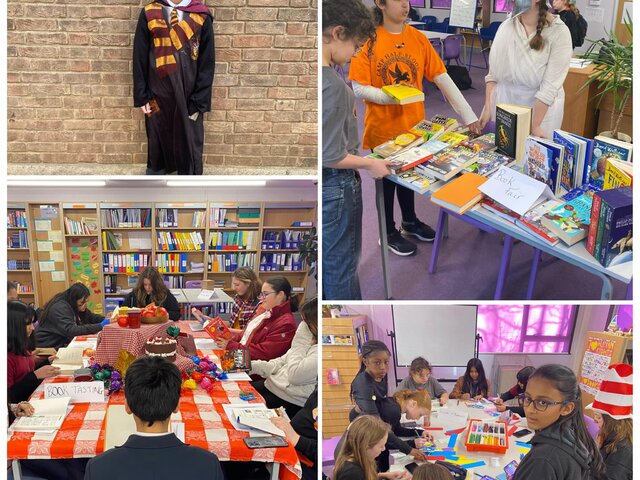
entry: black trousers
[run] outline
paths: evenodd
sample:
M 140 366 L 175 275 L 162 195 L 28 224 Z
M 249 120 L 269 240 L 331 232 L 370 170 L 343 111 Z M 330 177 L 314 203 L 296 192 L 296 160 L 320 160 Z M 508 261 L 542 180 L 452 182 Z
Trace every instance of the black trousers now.
M 397 193 L 398 202 L 400 206 L 403 222 L 414 222 L 417 218 L 415 211 L 415 196 L 413 191 L 403 186 L 397 184 L 385 178 L 382 179 L 383 185 L 384 202 L 387 234 L 391 233 L 395 230 L 394 215 L 394 193 Z

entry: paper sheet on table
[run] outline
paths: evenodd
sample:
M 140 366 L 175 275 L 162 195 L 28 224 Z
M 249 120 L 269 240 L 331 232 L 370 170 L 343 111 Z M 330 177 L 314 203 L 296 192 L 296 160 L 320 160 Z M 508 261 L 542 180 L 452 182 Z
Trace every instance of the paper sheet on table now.
M 204 327 L 202 324 L 196 323 L 189 323 L 189 326 L 192 331 L 196 332 L 200 331 L 204 331 Z
M 79 348 L 85 349 L 86 348 L 91 348 L 95 349 L 97 346 L 97 338 L 92 338 L 94 339 L 89 339 L 80 341 L 78 340 L 74 340 L 69 343 L 68 347 Z
M 494 174 L 483 184 L 478 187 L 478 189 L 496 201 L 520 215 L 522 215 L 543 201 L 549 199 L 555 198 L 547 185 L 541 182 L 516 171 L 508 167 L 501 166 L 498 171 Z
M 224 381 L 251 381 L 251 377 L 245 372 L 231 372 L 227 373 L 227 380 L 221 380 Z
M 200 350 L 214 350 L 218 348 L 217 345 L 213 339 L 207 339 L 196 338 L 194 341 L 196 348 Z
M 222 405 L 226 415 L 230 422 L 236 430 L 250 432 L 254 431 L 250 428 L 239 424 L 234 414 L 233 410 L 241 408 L 246 409 L 254 408 L 252 409 L 262 410 L 266 409 L 266 404 L 250 404 L 245 403 L 241 404 L 224 404 Z

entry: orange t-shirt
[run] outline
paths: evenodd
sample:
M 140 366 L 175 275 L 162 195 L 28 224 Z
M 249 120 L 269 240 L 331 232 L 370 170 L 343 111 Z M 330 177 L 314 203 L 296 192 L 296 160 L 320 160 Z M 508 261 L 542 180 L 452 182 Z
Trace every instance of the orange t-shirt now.
M 369 53 L 370 40 L 351 61 L 349 79 L 366 86 L 381 87 L 398 83 L 403 83 L 422 90 L 423 76 L 432 82 L 436 76 L 446 73 L 446 67 L 424 34 L 410 26 L 404 26 L 404 34 L 392 34 L 382 27 L 378 25 L 376 40 L 370 57 Z M 407 131 L 424 118 L 424 104 L 420 102 L 404 105 L 382 105 L 366 101 L 363 148 L 371 149 Z M 405 47 L 397 48 L 397 46 L 403 42 Z

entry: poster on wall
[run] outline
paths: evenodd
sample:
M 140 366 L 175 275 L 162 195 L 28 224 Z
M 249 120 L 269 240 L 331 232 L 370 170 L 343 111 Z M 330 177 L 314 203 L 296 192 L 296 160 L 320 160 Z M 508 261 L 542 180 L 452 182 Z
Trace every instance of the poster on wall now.
M 103 308 L 102 302 L 100 300 L 102 293 L 100 286 L 100 271 L 98 261 L 98 243 L 97 238 L 88 239 L 72 237 L 70 240 L 70 258 L 71 262 L 70 275 L 71 283 L 80 282 L 87 286 L 91 293 L 88 309 L 96 313 L 101 313 Z
M 610 364 L 616 342 L 612 340 L 589 336 L 587 340 L 587 347 L 585 351 L 582 364 L 581 375 L 579 382 L 580 387 L 583 391 L 592 395 L 596 395 L 604 374 Z

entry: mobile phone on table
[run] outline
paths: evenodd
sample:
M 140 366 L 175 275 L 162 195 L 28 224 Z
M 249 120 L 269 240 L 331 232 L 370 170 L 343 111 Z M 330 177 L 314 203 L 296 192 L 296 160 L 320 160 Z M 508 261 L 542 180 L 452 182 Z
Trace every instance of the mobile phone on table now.
M 530 430 L 526 429 L 516 431 L 513 435 L 514 437 L 519 438 L 527 435 L 532 433 Z
M 511 480 L 515 474 L 517 467 L 518 464 L 516 460 L 514 460 L 505 466 L 504 469 L 505 475 L 506 473 L 507 480 Z
M 287 441 L 283 438 L 279 436 L 271 436 L 267 437 L 248 437 L 242 438 L 247 447 L 251 449 L 270 448 L 280 447 L 284 447 L 288 445 Z

